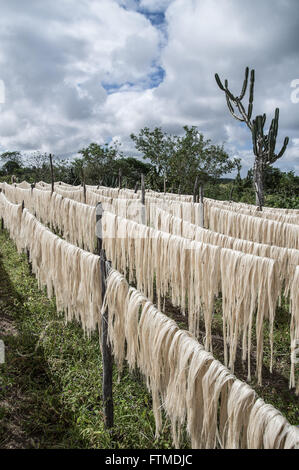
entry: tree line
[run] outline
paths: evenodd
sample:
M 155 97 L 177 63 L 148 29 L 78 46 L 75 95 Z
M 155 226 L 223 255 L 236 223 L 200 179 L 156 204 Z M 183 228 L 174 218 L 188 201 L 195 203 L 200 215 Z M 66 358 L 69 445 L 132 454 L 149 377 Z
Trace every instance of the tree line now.
M 144 174 L 146 187 L 154 190 L 182 194 L 194 194 L 194 189 L 198 192 L 199 184 L 203 185 L 205 196 L 220 199 L 240 201 L 255 204 L 254 174 L 252 169 L 243 180 L 240 175 L 241 167 L 240 159 L 230 157 L 223 146 L 215 145 L 194 127 L 184 126 L 182 136 L 167 134 L 160 126 L 152 129 L 145 127 L 136 134 L 130 136 L 142 159 L 124 155 L 118 142 L 102 145 L 93 143 L 79 150 L 77 157 L 73 159 L 53 158 L 55 180 L 77 185 L 82 183 L 115 187 L 121 183 L 122 187 L 134 189 L 140 181 L 140 174 Z M 51 174 L 48 154 L 35 153 L 29 156 L 17 151 L 1 153 L 0 159 L 3 163 L 0 172 L 0 180 L 11 181 L 12 175 L 18 181 L 26 180 L 32 184 L 41 180 L 51 182 Z M 266 204 L 274 206 L 294 208 L 299 206 L 299 179 L 293 172 L 285 173 L 269 165 L 264 168 L 263 180 Z M 237 173 L 236 178 L 226 178 L 233 170 Z

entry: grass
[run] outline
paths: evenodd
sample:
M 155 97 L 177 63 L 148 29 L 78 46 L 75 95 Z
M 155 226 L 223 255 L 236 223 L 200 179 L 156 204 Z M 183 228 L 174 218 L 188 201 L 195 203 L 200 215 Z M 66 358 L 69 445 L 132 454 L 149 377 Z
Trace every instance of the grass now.
M 0 339 L 4 339 L 6 350 L 6 362 L 0 365 L 0 448 L 113 448 L 156 448 L 163 449 L 172 448 L 169 422 L 165 418 L 162 436 L 155 440 L 155 427 L 151 399 L 142 380 L 125 369 L 119 382 L 116 369 L 113 378 L 114 385 L 115 425 L 112 433 L 105 430 L 103 425 L 102 402 L 102 365 L 98 337 L 96 333 L 91 339 L 85 338 L 80 325 L 73 323 L 65 325 L 63 318 L 57 315 L 54 300 L 48 300 L 45 293 L 39 290 L 35 278 L 30 274 L 26 257 L 17 253 L 14 244 L 10 241 L 6 232 L 0 232 Z M 186 439 L 182 447 L 189 445 Z

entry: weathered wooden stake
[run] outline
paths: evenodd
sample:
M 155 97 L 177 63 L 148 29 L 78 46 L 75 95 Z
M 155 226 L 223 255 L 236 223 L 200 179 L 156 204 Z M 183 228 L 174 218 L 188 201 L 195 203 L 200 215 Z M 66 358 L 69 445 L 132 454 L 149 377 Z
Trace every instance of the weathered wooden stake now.
M 54 190 L 54 172 L 53 167 L 52 154 L 49 154 L 50 165 L 51 173 L 51 194 L 53 194 Z
M 135 187 L 134 193 L 137 193 L 139 186 L 139 182 L 136 182 Z
M 142 203 L 141 210 L 141 222 L 142 224 L 146 224 L 146 215 L 145 198 L 145 188 L 144 175 L 142 172 L 141 177 L 141 205 Z
M 86 205 L 86 185 L 84 180 L 83 187 L 83 200 Z
M 197 174 L 194 186 L 193 201 L 195 204 L 197 201 L 197 197 L 199 185 L 199 178 Z
M 141 177 L 141 197 L 142 195 L 141 201 L 144 206 L 145 204 L 145 186 L 144 179 L 144 175 L 142 172 Z
M 200 225 L 203 229 L 204 227 L 204 203 L 203 188 L 203 184 L 200 184 Z
M 4 230 L 4 220 L 1 216 L 1 230 Z M 0 194 L 2 192 L 2 188 L 0 188 Z
M 164 175 L 164 195 L 166 192 L 166 178 Z
M 26 253 L 27 259 L 29 266 L 29 273 L 32 274 L 32 265 L 30 261 L 30 253 L 28 249 L 26 249 Z M 22 213 L 25 207 L 24 200 L 22 202 Z
M 234 181 L 232 184 L 231 190 L 230 188 L 229 201 L 231 202 L 232 201 L 232 197 L 234 189 Z
M 118 182 L 119 190 L 121 190 L 122 186 L 122 170 L 123 169 L 119 168 L 118 177 Z
M 111 429 L 113 426 L 114 416 L 114 412 L 112 388 L 112 377 L 113 363 L 111 347 L 108 337 L 108 309 L 106 309 L 102 316 L 102 335 L 101 339 L 102 349 L 103 373 L 103 383 L 102 387 L 103 401 L 103 410 L 105 423 L 104 424 L 106 429 Z M 108 271 L 106 256 L 105 252 L 102 248 L 102 217 L 103 211 L 101 202 L 96 205 L 96 225 L 97 247 L 98 253 L 100 257 L 101 281 L 102 293 L 102 302 L 104 298 L 106 290 L 106 282 Z
M 86 192 L 85 175 L 83 167 L 81 170 L 81 176 L 82 180 L 81 184 L 83 188 L 83 201 L 86 205 Z

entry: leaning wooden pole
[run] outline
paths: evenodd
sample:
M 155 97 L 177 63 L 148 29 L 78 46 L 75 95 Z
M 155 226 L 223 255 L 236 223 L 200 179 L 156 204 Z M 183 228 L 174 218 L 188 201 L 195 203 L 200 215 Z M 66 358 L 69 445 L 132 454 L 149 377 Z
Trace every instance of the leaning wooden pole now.
M 108 308 L 102 313 L 101 326 L 102 333 L 101 337 L 103 370 L 103 377 L 102 392 L 104 421 L 105 429 L 112 429 L 114 422 L 114 412 L 112 386 L 113 384 L 112 378 L 113 366 L 113 362 L 111 346 L 108 337 Z M 102 204 L 98 203 L 96 207 L 96 226 L 97 246 L 97 250 L 100 257 L 101 281 L 102 295 L 102 304 L 104 299 L 106 291 L 106 282 L 109 268 L 106 258 L 105 250 L 102 247 L 102 219 L 103 211 Z
M 51 175 L 51 194 L 53 194 L 54 190 L 54 171 L 53 167 L 52 154 L 49 154 L 50 165 Z

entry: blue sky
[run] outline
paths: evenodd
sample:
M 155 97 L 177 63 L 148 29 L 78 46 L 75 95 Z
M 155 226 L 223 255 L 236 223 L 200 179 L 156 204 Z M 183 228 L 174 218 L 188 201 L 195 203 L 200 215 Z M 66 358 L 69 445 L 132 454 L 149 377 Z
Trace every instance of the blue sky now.
M 102 143 L 119 140 L 126 155 L 138 155 L 129 136 L 142 128 L 159 126 L 170 133 L 181 134 L 184 125 L 194 125 L 216 144 L 223 144 L 230 155 L 241 158 L 244 176 L 253 163 L 253 157 L 249 130 L 232 118 L 227 108 L 223 94 L 216 85 L 214 75 L 217 71 L 221 78 L 227 78 L 234 93 L 240 94 L 245 66 L 256 69 L 254 115 L 266 112 L 269 126 L 276 107 L 280 107 L 279 147 L 287 134 L 290 138 L 288 150 L 276 166 L 286 171 L 292 170 L 299 175 L 299 104 L 291 101 L 291 81 L 299 79 L 298 58 L 299 12 L 297 0 L 253 0 L 249 3 L 244 0 L 115 0 L 62 0 L 54 2 L 49 0 L 11 1 L 1 3 L 0 34 L 0 78 L 5 86 L 5 102 L 0 104 L 1 117 L 0 124 L 0 151 L 10 150 L 51 152 L 57 155 L 70 155 L 92 142 Z

